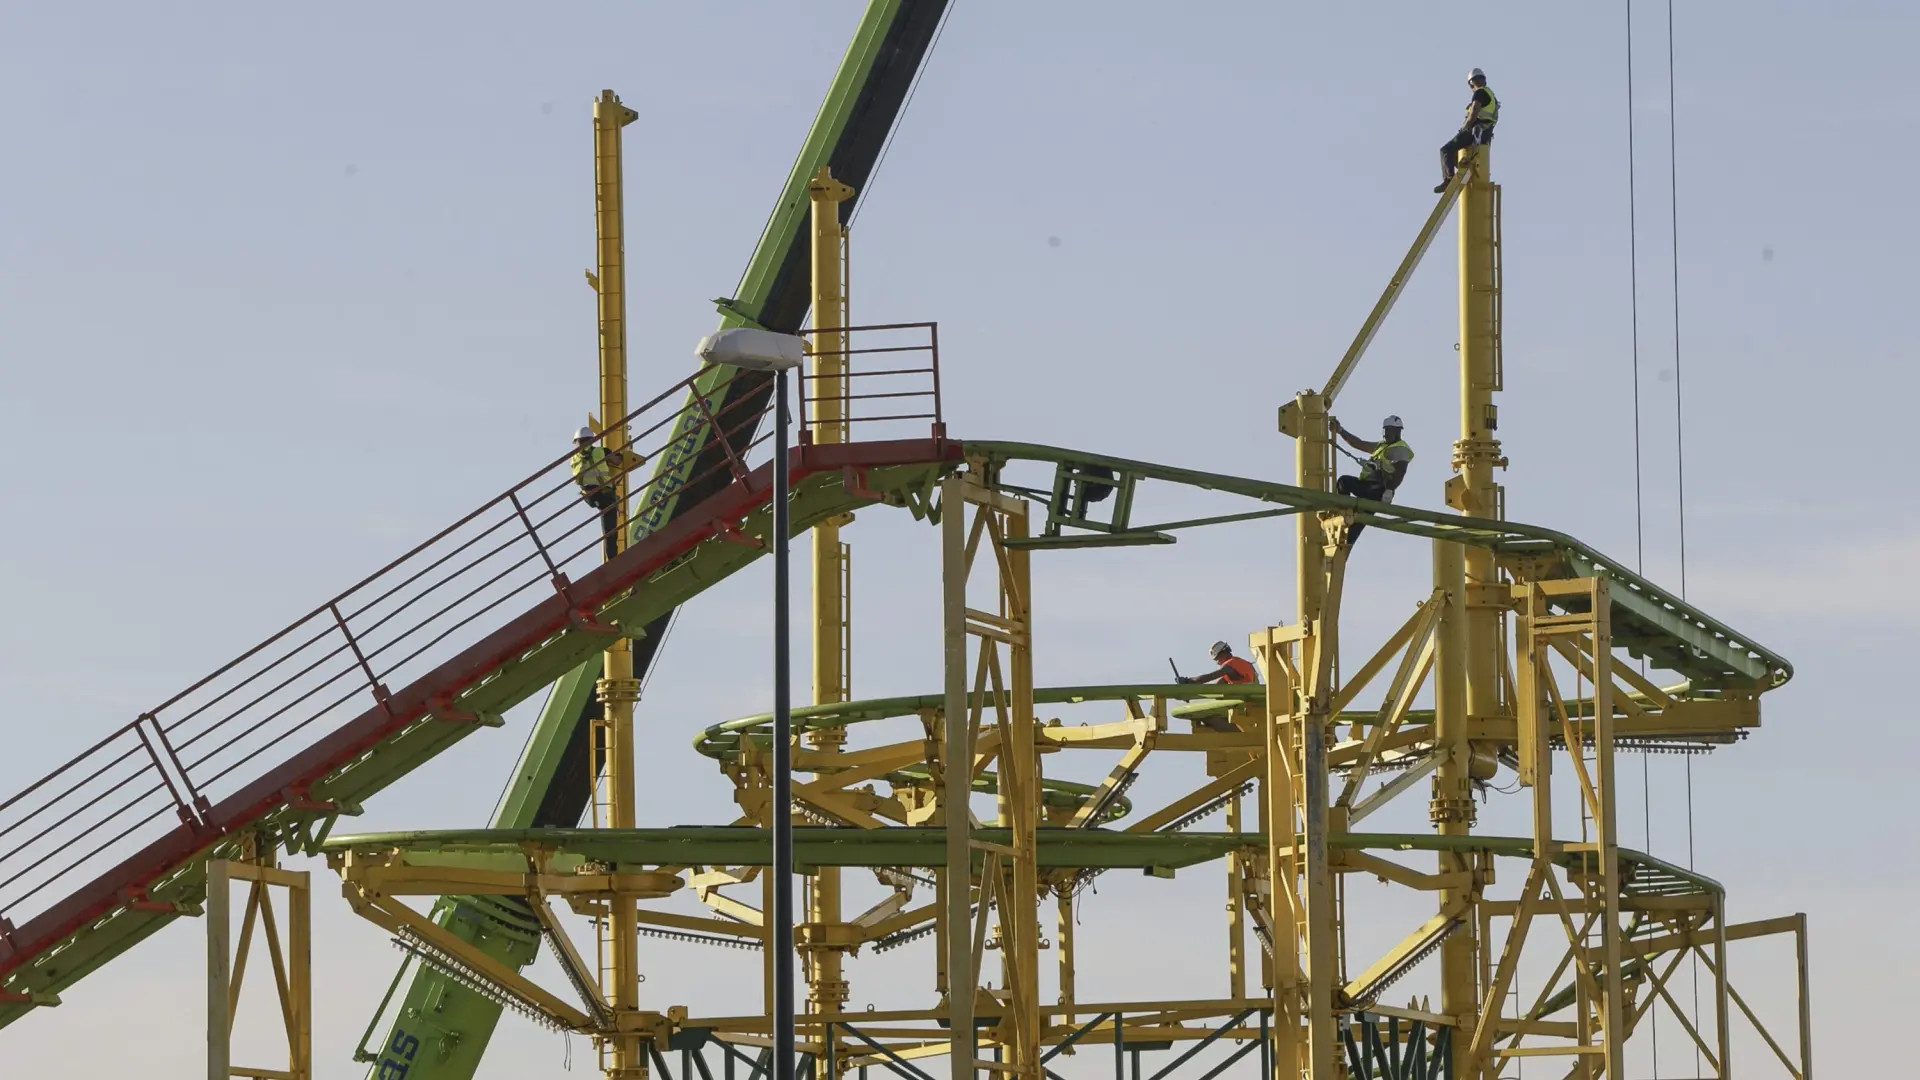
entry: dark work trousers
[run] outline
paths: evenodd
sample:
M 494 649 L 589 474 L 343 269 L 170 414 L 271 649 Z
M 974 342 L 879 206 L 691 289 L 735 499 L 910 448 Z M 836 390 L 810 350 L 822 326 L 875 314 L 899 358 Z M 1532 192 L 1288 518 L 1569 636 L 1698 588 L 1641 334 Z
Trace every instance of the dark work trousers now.
M 618 493 L 614 488 L 593 487 L 582 489 L 583 500 L 591 507 L 599 511 L 603 545 L 604 560 L 611 560 L 619 553 L 618 536 L 620 512 Z
M 1443 173 L 1443 181 L 1451 179 L 1455 172 L 1459 152 L 1480 145 L 1490 144 L 1493 137 L 1493 124 L 1470 124 L 1461 128 L 1440 150 Z
M 1347 475 L 1338 477 L 1336 488 L 1339 494 L 1356 498 L 1374 501 L 1380 501 L 1386 492 L 1385 486 L 1382 482 L 1355 476 Z M 1364 524 L 1355 521 L 1350 527 L 1348 536 L 1349 546 L 1355 541 L 1364 528 Z

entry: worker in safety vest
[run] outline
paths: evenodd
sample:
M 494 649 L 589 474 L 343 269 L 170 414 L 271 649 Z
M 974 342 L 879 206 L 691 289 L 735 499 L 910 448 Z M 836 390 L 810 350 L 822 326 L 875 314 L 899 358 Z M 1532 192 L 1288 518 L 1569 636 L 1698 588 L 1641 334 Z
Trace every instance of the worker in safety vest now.
M 1404 480 L 1415 454 L 1402 438 L 1403 422 L 1397 415 L 1389 415 L 1382 421 L 1383 437 L 1378 442 L 1363 439 L 1353 435 L 1344 429 L 1336 418 L 1328 418 L 1333 433 L 1355 448 L 1370 455 L 1363 463 L 1359 476 L 1340 476 L 1335 487 L 1340 495 L 1390 504 L 1396 490 Z M 1364 529 L 1362 524 L 1356 522 L 1349 530 L 1349 543 Z
M 1217 682 L 1231 685 L 1240 684 L 1255 684 L 1259 682 L 1258 671 L 1252 663 L 1244 659 L 1233 656 L 1230 646 L 1224 641 L 1216 641 L 1211 648 L 1211 657 L 1218 667 L 1211 673 L 1195 677 L 1178 676 L 1178 682 L 1189 684 L 1203 684 Z
M 573 479 L 580 489 L 583 501 L 599 512 L 604 558 L 610 560 L 619 553 L 618 536 L 620 513 L 617 477 L 644 463 L 644 457 L 630 451 L 612 452 L 598 442 L 600 436 L 590 427 L 581 427 L 575 434 L 576 449 L 570 461 Z
M 1480 68 L 1474 68 L 1469 74 L 1468 83 L 1472 93 L 1465 115 L 1463 125 L 1453 138 L 1443 145 L 1440 150 L 1444 180 L 1434 189 L 1435 193 L 1443 193 L 1455 174 L 1459 152 L 1491 143 L 1499 114 L 1499 101 L 1487 85 L 1486 76 Z

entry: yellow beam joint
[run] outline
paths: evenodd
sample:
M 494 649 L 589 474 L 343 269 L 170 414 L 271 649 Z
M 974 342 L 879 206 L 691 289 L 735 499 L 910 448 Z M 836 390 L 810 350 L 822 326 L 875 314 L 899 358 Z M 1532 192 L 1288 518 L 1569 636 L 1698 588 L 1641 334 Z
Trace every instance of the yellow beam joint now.
M 766 938 L 764 928 L 759 925 L 750 925 L 728 919 L 715 919 L 669 912 L 641 909 L 638 913 L 638 922 L 648 925 L 762 941 Z
M 1717 936 L 1724 935 L 1724 940 L 1729 942 L 1770 935 L 1798 933 L 1804 917 L 1796 915 L 1729 925 L 1721 931 L 1707 929 L 1678 932 L 1657 937 L 1631 940 L 1626 945 L 1627 951 L 1640 956 L 1653 956 L 1667 951 L 1695 946 L 1707 947 L 1713 945 Z
M 1441 874 L 1423 873 L 1389 860 L 1358 850 L 1344 850 L 1335 853 L 1337 867 L 1347 872 L 1366 873 L 1416 890 L 1431 891 L 1443 889 L 1465 888 L 1473 883 L 1473 874 L 1469 871 L 1459 871 Z
M 607 873 L 547 874 L 429 866 L 367 866 L 343 868 L 342 879 L 362 888 L 371 895 L 395 896 L 484 895 L 522 895 L 536 891 L 542 894 L 591 897 L 618 892 L 645 899 L 666 898 L 685 884 L 677 875 L 658 871 Z
M 1413 957 L 1430 948 L 1433 942 L 1448 931 L 1452 924 L 1464 918 L 1468 904 L 1463 899 L 1448 905 L 1381 957 L 1360 976 L 1347 984 L 1342 993 L 1347 1001 L 1364 1001 L 1376 982 L 1399 969 Z
M 1437 591 L 1417 606 L 1413 614 L 1359 670 L 1347 678 L 1335 695 L 1329 707 L 1330 712 L 1337 715 L 1349 708 L 1358 694 L 1378 676 L 1394 658 L 1401 655 L 1415 638 L 1428 634 L 1439 604 L 1445 598 Z
M 1263 763 L 1259 758 L 1252 758 L 1240 766 L 1179 798 L 1165 807 L 1130 824 L 1127 828 L 1127 832 L 1140 833 L 1156 832 L 1189 813 L 1233 791 L 1261 774 Z

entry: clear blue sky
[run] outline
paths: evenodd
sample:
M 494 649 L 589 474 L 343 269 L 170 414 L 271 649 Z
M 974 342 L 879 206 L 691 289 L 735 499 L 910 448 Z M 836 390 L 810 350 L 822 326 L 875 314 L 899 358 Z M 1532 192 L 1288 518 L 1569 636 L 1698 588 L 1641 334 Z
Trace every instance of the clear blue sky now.
M 10 791 L 552 456 L 594 400 L 590 99 L 611 86 L 642 114 L 627 132 L 634 392 L 676 381 L 736 280 L 863 5 L 859 4 L 345 5 L 11 5 L 0 10 L 0 504 L 0 700 L 6 711 L 0 790 Z M 960 2 L 857 221 L 855 318 L 941 320 L 955 434 L 1049 442 L 1246 475 L 1283 476 L 1292 450 L 1273 430 L 1273 406 L 1329 371 L 1430 205 L 1437 146 L 1457 124 L 1465 69 L 1484 66 L 1505 103 L 1496 167 L 1505 190 L 1507 392 L 1501 404 L 1512 517 L 1564 529 L 1624 558 L 1636 548 L 1623 5 L 1336 5 Z M 1920 12 L 1897 3 L 1690 2 L 1677 12 L 1680 349 L 1676 355 L 1670 258 L 1664 6 L 1639 5 L 1640 351 L 1646 566 L 1678 585 L 1674 378 L 1685 391 L 1688 595 L 1797 663 L 1753 740 L 1692 764 L 1697 862 L 1732 889 L 1734 919 L 1806 910 L 1814 918 L 1816 1032 L 1824 1072 L 1863 1073 L 1877 1062 L 1920 954 L 1904 927 L 1920 887 L 1899 799 L 1920 741 L 1893 693 L 1920 625 L 1920 517 L 1908 469 L 1917 315 L 1909 293 L 1920 225 L 1908 199 L 1920 111 L 1911 58 Z M 1041 563 L 1039 680 L 1055 684 L 1134 680 L 1292 609 L 1281 525 L 1224 530 L 1163 550 Z M 157 1079 L 199 1074 L 201 927 L 185 921 L 0 1038 L 13 1071 L 105 1078 L 135 1044 Z M 662 778 L 646 792 L 650 824 L 723 819 L 727 788 L 684 748 L 696 726 L 764 707 L 765 573 L 748 573 L 685 613 L 644 707 Z M 1421 455 L 1402 501 L 1437 507 L 1456 416 L 1452 260 L 1443 250 L 1427 266 L 1341 401 L 1354 427 L 1396 411 Z M 938 686 L 931 531 L 867 518 L 850 533 L 859 561 L 856 691 L 875 696 Z M 1114 884 L 1087 904 L 1083 982 L 1139 987 L 1118 950 L 1152 920 L 1154 975 L 1172 990 L 1224 994 L 1214 961 L 1222 896 L 1213 873 Z M 322 903 L 320 1076 L 358 1076 L 347 1052 L 392 969 L 383 934 Z M 380 800 L 366 826 L 451 826 L 484 820 L 525 729 L 520 715 Z M 1349 640 L 1385 632 L 1425 590 L 1425 546 L 1373 538 L 1356 562 Z M 1686 765 L 1657 757 L 1643 815 L 1635 759 L 1623 829 L 1662 856 L 1686 859 Z M 742 969 L 666 950 L 648 993 L 713 1010 Z M 509 1020 L 489 1075 L 560 1069 L 559 1040 Z M 1784 955 L 1754 953 L 1751 999 L 1784 1023 Z M 927 995 L 921 974 L 876 961 L 854 994 Z M 1678 1035 L 1663 1029 L 1662 1076 L 1692 1075 Z

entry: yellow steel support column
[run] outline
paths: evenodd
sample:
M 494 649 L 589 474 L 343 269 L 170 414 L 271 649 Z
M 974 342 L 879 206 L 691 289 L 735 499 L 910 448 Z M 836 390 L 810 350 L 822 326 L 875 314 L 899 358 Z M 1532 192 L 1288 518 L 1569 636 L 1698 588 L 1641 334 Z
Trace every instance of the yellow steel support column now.
M 852 188 L 833 179 L 826 166 L 809 183 L 812 220 L 811 264 L 812 288 L 811 378 L 805 385 L 814 443 L 847 442 L 845 389 L 847 301 L 843 286 L 845 232 L 840 219 L 840 205 L 855 194 Z M 850 700 L 849 548 L 840 539 L 840 529 L 853 519 L 845 514 L 817 525 L 813 531 L 812 590 L 813 612 L 812 650 L 814 699 L 817 705 Z M 851 938 L 842 913 L 842 870 L 837 867 L 820 867 L 809 882 L 807 918 L 798 935 L 798 947 L 807 961 L 808 1013 L 843 1013 L 850 995 L 842 966 Z M 821 727 L 808 734 L 810 746 L 822 756 L 837 756 L 847 737 L 844 727 Z M 820 777 L 836 770 L 825 764 L 814 772 Z
M 638 117 L 612 90 L 605 90 L 594 105 L 597 258 L 596 289 L 598 295 L 600 416 L 607 426 L 602 441 L 610 456 L 617 460 L 629 437 L 623 420 L 628 410 L 623 226 L 622 129 Z M 635 678 L 630 643 L 622 637 L 604 653 L 603 677 L 597 684 L 605 729 L 608 826 L 615 829 L 635 828 L 634 708 L 641 686 Z M 616 893 L 609 899 L 608 934 L 611 954 L 605 995 L 614 1010 L 616 1027 L 639 1010 L 637 897 Z M 607 1076 L 621 1080 L 647 1076 L 646 1042 L 631 1030 L 614 1033 L 603 1042 Z M 625 468 L 615 469 L 620 511 L 615 550 L 623 550 L 628 540 L 628 486 Z
M 285 1080 L 312 1080 L 311 873 L 279 868 L 270 848 L 246 861 L 208 860 L 207 869 L 208 980 L 207 985 L 207 1075 L 210 1080 L 229 1080 L 233 1077 L 276 1077 Z M 267 1069 L 236 1066 L 232 1060 L 232 1032 L 256 931 L 268 953 L 287 1046 L 286 1068 Z M 231 882 L 247 882 L 247 899 L 237 944 L 231 930 Z M 283 935 L 272 898 L 272 886 L 286 889 L 287 923 Z
M 939 796 L 939 818 L 946 831 L 945 866 L 942 875 L 947 986 L 947 1013 L 950 1023 L 950 1080 L 974 1080 L 976 1054 L 975 1003 L 978 980 L 972 949 L 972 853 L 970 801 L 974 750 L 967 695 L 966 508 L 963 479 L 951 476 L 942 482 L 940 496 L 941 522 L 943 642 L 943 789 Z
M 1003 861 L 1004 877 L 996 889 L 1001 915 L 1001 946 L 1006 1013 L 1001 1035 L 1008 1065 L 1017 1075 L 1039 1080 L 1042 1027 L 1039 1007 L 1037 827 L 1040 796 L 1040 780 L 1034 717 L 1031 641 L 1030 554 L 1025 548 L 1002 547 L 1001 541 L 1025 539 L 1030 532 L 1024 503 L 997 495 L 979 511 L 990 516 L 989 532 L 999 573 L 999 616 L 986 620 L 989 633 L 981 636 L 983 651 L 1004 643 L 1007 657 L 1006 681 L 997 694 L 1002 738 L 999 759 L 1000 824 L 1010 830 L 1012 857 Z
M 1591 579 L 1592 717 L 1594 748 L 1594 786 L 1599 799 L 1593 813 L 1598 861 L 1597 880 L 1593 884 L 1602 914 L 1595 929 L 1602 934 L 1599 1011 L 1605 1076 L 1610 1080 L 1624 1080 L 1624 1043 L 1632 1022 L 1627 1012 L 1623 976 L 1622 919 L 1617 817 L 1617 774 L 1614 744 L 1614 684 L 1612 672 L 1609 582 L 1604 576 Z
M 1267 887 L 1265 909 L 1270 926 L 1271 956 L 1267 964 L 1272 996 L 1274 1052 L 1274 1080 L 1300 1080 L 1304 1070 L 1305 1016 L 1299 924 L 1305 912 L 1299 892 L 1298 806 L 1295 669 L 1291 654 L 1297 635 L 1282 627 L 1272 627 L 1250 636 L 1250 646 L 1267 678 L 1261 729 L 1264 767 L 1259 793 L 1261 823 L 1268 838 L 1264 881 Z
M 1441 835 L 1470 834 L 1474 816 L 1470 779 L 1468 687 L 1466 677 L 1467 628 L 1465 551 L 1459 543 L 1433 542 L 1433 582 L 1441 597 L 1435 636 L 1434 694 L 1436 751 L 1441 761 L 1433 775 L 1430 818 Z M 1449 936 L 1441 945 L 1441 1012 L 1457 1018 L 1462 1033 L 1472 1031 L 1478 1015 L 1475 941 L 1478 917 Z M 1458 1080 L 1480 1080 L 1472 1065 L 1470 1038 L 1453 1039 L 1454 1074 Z M 1440 852 L 1437 870 L 1443 875 L 1468 869 L 1468 858 L 1458 853 Z M 1474 889 L 1458 887 L 1440 890 L 1438 902 L 1442 912 L 1472 896 Z
M 1334 1080 L 1339 1057 L 1332 1004 L 1339 979 L 1339 923 L 1327 839 L 1330 829 L 1326 747 L 1331 734 L 1328 711 L 1338 670 L 1337 587 L 1344 554 L 1328 545 L 1327 527 L 1316 514 L 1296 514 L 1296 606 L 1300 663 L 1292 693 L 1284 705 L 1269 694 L 1268 787 L 1279 789 L 1279 757 L 1285 755 L 1291 801 L 1282 817 L 1273 794 L 1267 795 L 1271 816 L 1300 830 L 1276 829 L 1269 861 L 1276 956 L 1275 998 L 1287 997 L 1294 1012 L 1276 1008 L 1280 1072 L 1287 1076 L 1287 1040 L 1298 1037 L 1297 1027 L 1304 1022 L 1301 1069 L 1310 1080 Z M 1296 439 L 1296 485 L 1310 490 L 1331 491 L 1333 478 L 1332 443 L 1325 395 L 1308 390 L 1282 412 L 1282 430 Z M 1288 651 L 1270 632 L 1265 643 L 1270 681 L 1279 683 L 1277 671 Z M 1298 956 L 1283 960 L 1279 956 L 1281 936 L 1297 938 Z M 1283 993 L 1285 983 L 1303 978 L 1305 984 Z
M 1247 978 L 1245 948 L 1245 921 L 1243 856 L 1236 851 L 1228 854 L 1226 859 L 1228 930 L 1229 996 L 1237 1001 L 1247 996 Z M 1243 828 L 1242 798 L 1237 788 L 1228 798 L 1226 810 L 1226 830 L 1237 835 Z
M 1504 466 L 1497 437 L 1498 417 L 1493 395 L 1502 388 L 1499 188 L 1490 180 L 1490 149 L 1482 147 L 1464 153 L 1461 168 L 1467 172 L 1459 200 L 1459 324 L 1461 433 L 1453 454 L 1454 475 L 1446 485 L 1446 502 L 1465 515 L 1490 519 L 1504 518 L 1503 489 L 1492 479 L 1495 466 Z M 1502 701 L 1500 652 L 1508 600 L 1492 551 L 1474 546 L 1464 551 L 1462 589 L 1451 591 L 1449 611 L 1460 628 L 1445 635 L 1453 648 L 1439 654 L 1440 679 L 1464 680 L 1464 712 L 1455 715 L 1461 728 L 1507 715 L 1509 706 Z M 1442 1010 L 1469 1024 L 1477 1013 L 1478 914 L 1469 907 L 1460 929 L 1450 936 L 1441 949 Z M 1436 777 L 1432 819 L 1443 834 L 1470 833 L 1474 818 L 1470 781 L 1473 752 L 1462 733 L 1450 746 L 1448 760 Z M 1455 1040 L 1456 1076 L 1470 1077 L 1467 1040 Z M 1477 888 L 1443 891 L 1439 903 L 1477 902 Z M 1466 869 L 1464 860 L 1442 856 L 1441 872 Z
M 1056 935 L 1058 981 L 1059 985 L 1058 1003 L 1065 1010 L 1058 1014 L 1059 1022 L 1070 1028 L 1077 1024 L 1077 1016 L 1074 1007 L 1077 993 L 1075 972 L 1076 956 L 1076 942 L 1074 897 L 1070 887 L 1062 886 L 1056 895 L 1057 930 Z
M 1295 842 L 1303 908 L 1300 923 L 1306 973 L 1306 1044 L 1308 1080 L 1337 1080 L 1342 1057 L 1334 1014 L 1335 996 L 1342 983 L 1339 960 L 1340 920 L 1329 850 L 1331 790 L 1326 751 L 1333 740 L 1331 707 L 1337 661 L 1337 622 L 1345 550 L 1327 546 L 1322 550 L 1318 609 L 1310 615 L 1306 604 L 1301 606 L 1300 691 L 1295 697 L 1293 725 L 1296 742 L 1300 832 Z
M 1333 486 L 1333 449 L 1325 398 L 1318 393 L 1304 392 L 1297 396 L 1291 420 L 1296 426 L 1296 486 L 1315 491 L 1331 491 Z M 1297 549 L 1296 591 L 1299 625 L 1307 626 L 1321 615 L 1326 579 L 1325 530 L 1318 516 L 1312 513 L 1295 514 Z
M 1718 1080 L 1728 1080 L 1732 1076 L 1731 1059 L 1731 1031 L 1728 995 L 1729 973 L 1727 954 L 1727 921 L 1725 915 L 1725 892 L 1715 895 L 1713 912 L 1714 932 L 1712 946 L 1714 957 L 1714 1027 L 1719 1065 Z
M 1808 921 L 1805 913 L 1799 913 L 1796 917 L 1795 936 L 1797 1025 L 1801 1080 L 1812 1080 L 1811 1021 L 1808 944 Z M 1723 989 L 1727 981 L 1722 976 L 1718 981 Z
M 205 907 L 207 926 L 207 976 L 206 999 L 207 1052 L 206 1056 L 207 1080 L 231 1080 L 231 1020 L 228 1003 L 232 976 L 230 930 L 230 892 L 227 860 L 210 860 L 207 867 L 207 897 Z

